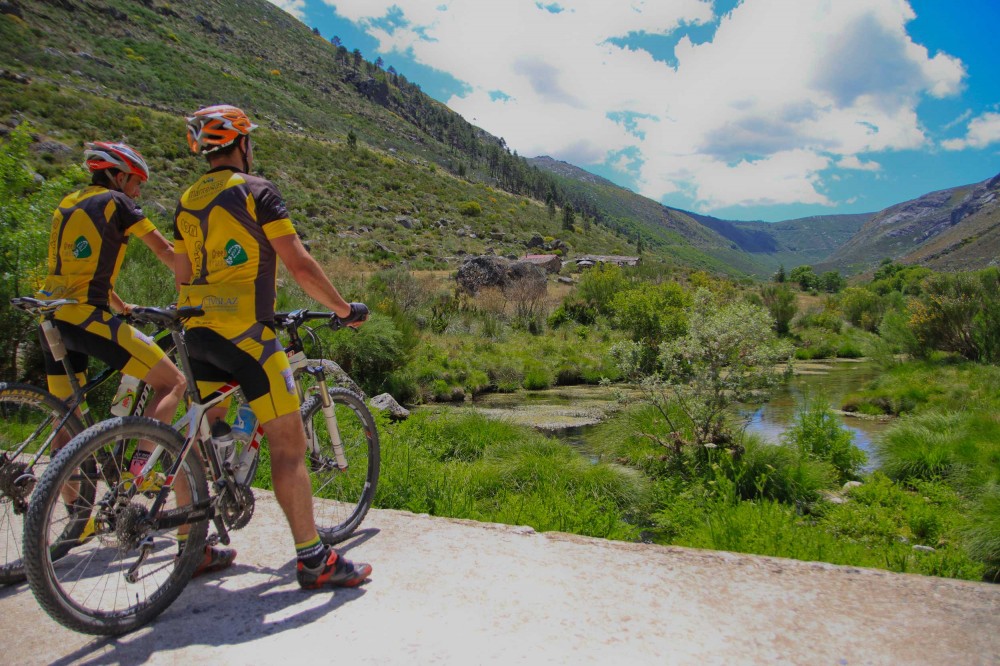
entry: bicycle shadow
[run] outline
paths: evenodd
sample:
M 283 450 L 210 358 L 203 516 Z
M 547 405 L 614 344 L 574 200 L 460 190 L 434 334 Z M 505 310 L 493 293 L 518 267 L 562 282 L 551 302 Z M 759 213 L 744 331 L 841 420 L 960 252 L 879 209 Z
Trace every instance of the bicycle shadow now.
M 356 588 L 333 588 L 311 592 L 300 591 L 295 580 L 295 558 L 278 568 L 234 564 L 229 570 L 190 582 L 178 599 L 149 625 L 125 636 L 97 638 L 51 664 L 62 666 L 73 664 L 104 665 L 147 662 L 159 652 L 194 646 L 232 646 L 279 634 L 317 621 L 365 595 L 364 585 Z M 346 542 L 336 545 L 339 553 L 345 553 L 378 534 L 378 528 L 361 529 Z M 261 580 L 249 585 L 240 583 L 250 577 Z

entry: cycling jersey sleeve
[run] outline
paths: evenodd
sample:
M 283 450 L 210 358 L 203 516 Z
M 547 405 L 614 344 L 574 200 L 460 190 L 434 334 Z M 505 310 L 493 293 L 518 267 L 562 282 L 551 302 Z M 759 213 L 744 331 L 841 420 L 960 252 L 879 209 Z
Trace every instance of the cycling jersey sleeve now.
M 296 233 L 288 212 L 280 193 L 274 184 L 262 179 L 254 195 L 257 219 L 267 238 L 271 239 Z
M 148 218 L 144 218 L 138 222 L 137 222 L 128 228 L 126 234 L 140 238 L 153 231 L 157 231 L 155 226 Z
M 140 237 L 156 229 L 146 217 L 141 208 L 133 199 L 121 192 L 111 191 L 111 195 L 115 203 L 114 222 L 124 235 L 135 235 Z

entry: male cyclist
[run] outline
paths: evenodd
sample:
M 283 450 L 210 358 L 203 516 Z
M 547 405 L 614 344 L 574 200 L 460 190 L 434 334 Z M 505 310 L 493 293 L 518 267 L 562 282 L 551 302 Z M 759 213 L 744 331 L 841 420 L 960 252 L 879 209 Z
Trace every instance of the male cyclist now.
M 182 194 L 175 215 L 176 274 L 181 305 L 201 306 L 206 314 L 191 321 L 186 337 L 200 393 L 207 394 L 227 381 L 236 379 L 270 441 L 270 461 L 275 495 L 289 523 L 297 551 L 297 579 L 303 589 L 316 589 L 327 585 L 352 587 L 360 584 L 371 574 L 371 565 L 349 561 L 321 542 L 315 526 L 310 482 L 305 464 L 306 440 L 290 366 L 273 326 L 276 293 L 277 261 L 279 257 L 306 293 L 349 323 L 361 324 L 368 310 L 345 301 L 301 243 L 277 188 L 270 181 L 249 174 L 254 161 L 250 132 L 256 127 L 243 111 L 233 106 L 219 105 L 201 109 L 188 119 L 188 142 L 194 154 L 205 154 L 210 170 Z
M 48 273 L 38 297 L 50 299 L 75 299 L 77 303 L 64 306 L 56 312 L 55 322 L 67 349 L 70 363 L 80 383 L 84 384 L 88 357 L 94 356 L 123 373 L 142 379 L 154 390 L 145 413 L 165 423 L 171 423 L 185 388 L 183 375 L 153 340 L 112 313 L 111 307 L 122 313 L 129 307 L 113 291 L 130 236 L 139 237 L 172 272 L 174 265 L 172 246 L 146 217 L 134 200 L 139 197 L 141 185 L 149 178 L 149 170 L 140 152 L 123 143 L 95 142 L 86 144 L 85 164 L 92 174 L 91 185 L 64 197 L 53 214 L 48 255 Z M 64 365 L 53 358 L 44 335 L 40 334 L 49 391 L 58 397 L 66 399 L 72 392 Z M 141 469 L 149 454 L 140 450 L 133 458 L 129 472 L 135 473 Z

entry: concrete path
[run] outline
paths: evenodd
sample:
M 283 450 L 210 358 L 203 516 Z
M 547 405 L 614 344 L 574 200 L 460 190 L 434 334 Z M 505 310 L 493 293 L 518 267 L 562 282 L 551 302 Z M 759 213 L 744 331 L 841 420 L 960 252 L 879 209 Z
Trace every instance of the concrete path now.
M 174 604 L 150 626 L 117 640 L 89 637 L 64 630 L 41 611 L 25 585 L 0 589 L 0 663 L 11 664 L 307 664 L 979 664 L 1000 664 L 1000 586 L 707 551 L 616 542 L 390 511 L 373 511 L 348 547 L 349 557 L 373 563 L 373 579 L 359 589 L 305 594 L 296 588 L 289 536 L 273 497 L 259 492 L 256 516 L 246 529 L 233 535 L 239 563 L 227 572 L 192 582 Z

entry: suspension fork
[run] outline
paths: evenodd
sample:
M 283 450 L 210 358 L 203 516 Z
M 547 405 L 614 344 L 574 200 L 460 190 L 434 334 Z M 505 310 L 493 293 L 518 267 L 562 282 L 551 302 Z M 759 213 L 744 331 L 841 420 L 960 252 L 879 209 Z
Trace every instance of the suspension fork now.
M 342 470 L 347 470 L 348 462 L 344 450 L 337 424 L 334 404 L 329 394 L 325 377 L 325 372 L 322 366 L 309 366 L 304 370 L 314 377 L 319 388 L 319 394 L 321 402 L 322 410 L 331 442 L 337 467 Z M 310 432 L 308 437 L 310 446 L 314 453 L 318 453 L 318 445 L 315 441 L 315 434 Z M 307 427 L 311 429 L 311 424 Z

